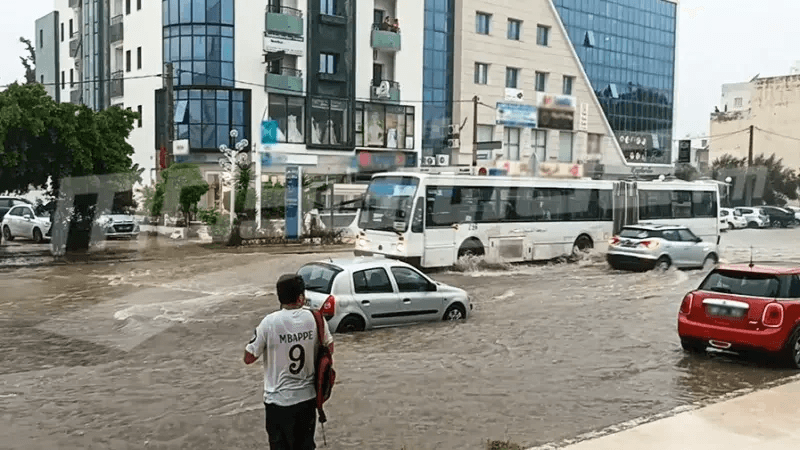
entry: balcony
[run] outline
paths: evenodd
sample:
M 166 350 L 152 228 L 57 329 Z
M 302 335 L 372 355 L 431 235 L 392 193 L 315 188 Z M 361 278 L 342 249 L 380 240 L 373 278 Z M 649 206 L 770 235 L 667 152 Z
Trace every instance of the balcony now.
M 123 40 L 124 33 L 123 22 L 123 15 L 119 14 L 111 19 L 111 23 L 109 27 L 109 43 L 112 44 L 120 42 Z
M 71 58 L 77 58 L 79 55 L 80 46 L 81 42 L 81 35 L 77 32 L 73 32 L 70 38 L 69 47 L 69 54 Z
M 123 72 L 120 70 L 111 74 L 110 93 L 110 98 L 122 97 L 124 94 L 124 79 Z
M 275 73 L 267 72 L 265 75 L 265 90 L 270 91 L 279 92 L 302 93 L 304 90 L 302 71 L 296 69 L 281 67 Z
M 79 85 L 76 85 L 71 88 L 70 93 L 70 103 L 77 104 L 81 103 L 81 89 Z
M 81 0 L 69 0 L 69 7 L 72 8 L 80 8 L 81 6 Z
M 266 10 L 265 19 L 265 26 L 266 34 L 280 36 L 288 38 L 301 38 L 304 34 L 304 23 L 302 11 L 294 8 L 276 5 L 268 5 Z
M 401 36 L 399 27 L 392 27 L 385 23 L 374 24 L 371 34 L 371 46 L 373 49 L 394 52 L 401 51 Z
M 372 80 L 371 91 L 371 100 L 383 102 L 400 102 L 400 86 L 398 82 L 386 80 Z

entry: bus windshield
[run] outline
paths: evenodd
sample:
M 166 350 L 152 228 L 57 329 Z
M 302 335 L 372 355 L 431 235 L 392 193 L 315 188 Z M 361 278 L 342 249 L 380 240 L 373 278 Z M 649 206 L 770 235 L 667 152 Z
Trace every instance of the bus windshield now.
M 419 182 L 418 178 L 409 176 L 394 176 L 374 178 L 367 189 L 359 220 L 359 228 L 367 230 L 403 232 L 407 231 L 413 201 Z

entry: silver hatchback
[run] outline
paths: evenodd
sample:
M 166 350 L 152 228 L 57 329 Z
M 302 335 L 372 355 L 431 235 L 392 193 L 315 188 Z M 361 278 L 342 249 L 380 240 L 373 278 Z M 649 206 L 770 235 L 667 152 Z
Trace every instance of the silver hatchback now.
M 609 243 L 607 258 L 609 265 L 615 269 L 640 270 L 649 270 L 654 269 L 665 270 L 672 266 L 679 268 L 701 268 L 716 264 L 718 260 L 718 247 L 716 243 L 704 241 L 684 226 L 654 225 L 625 226 L 619 234 L 613 237 Z

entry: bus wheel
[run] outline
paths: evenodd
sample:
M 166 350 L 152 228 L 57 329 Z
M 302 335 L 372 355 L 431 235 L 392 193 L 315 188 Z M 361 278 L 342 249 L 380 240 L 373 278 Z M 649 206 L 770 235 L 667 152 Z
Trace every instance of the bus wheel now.
M 476 239 L 469 239 L 463 243 L 459 249 L 458 254 L 459 259 L 465 256 L 484 256 L 484 249 L 482 244 Z
M 586 253 L 593 249 L 593 241 L 589 236 L 585 235 L 580 235 L 576 240 L 573 246 L 573 255 L 576 255 L 580 253 Z

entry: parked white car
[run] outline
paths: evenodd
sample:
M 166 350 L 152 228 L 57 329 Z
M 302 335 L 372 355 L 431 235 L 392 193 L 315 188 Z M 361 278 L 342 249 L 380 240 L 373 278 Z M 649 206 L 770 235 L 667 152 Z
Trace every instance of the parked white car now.
M 312 309 L 319 309 L 328 322 L 330 329 L 336 332 L 352 332 L 381 327 L 428 321 L 453 320 L 466 319 L 472 307 L 468 294 L 464 290 L 434 281 L 410 265 L 393 259 L 357 257 L 357 258 L 322 261 L 305 264 L 297 272 L 305 281 L 307 302 Z
M 117 212 L 109 214 L 102 214 L 96 221 L 97 225 L 101 227 L 105 235 L 106 239 L 120 238 L 125 239 L 134 239 L 138 238 L 140 232 L 140 228 L 133 215 Z
M 747 222 L 748 228 L 765 228 L 770 226 L 770 220 L 768 216 L 761 208 L 753 207 L 736 207 L 735 210 L 740 212 Z
M 720 208 L 720 217 L 725 219 L 725 221 L 727 228 L 732 230 L 735 229 L 746 228 L 749 224 L 740 211 L 730 208 Z
M 4 216 L 2 222 L 2 228 L 3 238 L 7 241 L 12 241 L 18 237 L 20 238 L 31 239 L 37 243 L 40 243 L 50 236 L 51 221 L 49 213 L 32 205 L 27 204 L 23 204 L 12 207 Z

